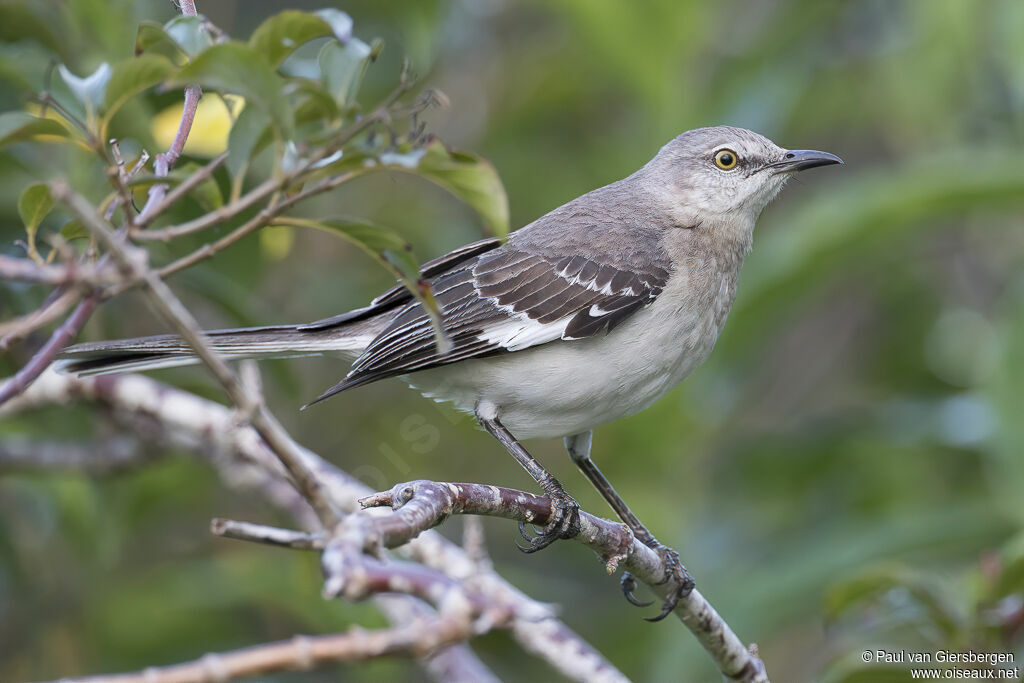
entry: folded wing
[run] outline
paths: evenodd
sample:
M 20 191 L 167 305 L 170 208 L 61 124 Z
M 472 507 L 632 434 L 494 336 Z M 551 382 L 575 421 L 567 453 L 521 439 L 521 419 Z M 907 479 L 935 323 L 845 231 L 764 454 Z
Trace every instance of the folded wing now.
M 651 303 L 662 291 L 669 276 L 668 263 L 646 263 L 643 268 L 621 267 L 576 255 L 559 258 L 538 254 L 510 243 L 472 257 L 430 280 L 445 328 L 454 346 L 449 353 L 442 355 L 437 350 L 430 322 L 418 302 L 408 303 L 356 361 L 346 379 L 321 396 L 318 401 L 350 388 L 386 378 L 468 359 L 518 351 L 552 341 L 581 339 L 610 331 L 636 311 Z

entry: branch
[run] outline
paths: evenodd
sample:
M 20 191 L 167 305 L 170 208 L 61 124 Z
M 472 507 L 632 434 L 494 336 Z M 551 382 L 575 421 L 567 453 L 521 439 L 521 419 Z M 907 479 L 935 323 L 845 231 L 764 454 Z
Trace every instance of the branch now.
M 139 375 L 119 375 L 79 378 L 47 371 L 32 387 L 0 410 L 0 418 L 38 407 L 87 400 L 109 408 L 126 419 L 138 420 L 149 428 L 160 427 L 171 444 L 207 453 L 228 485 L 258 489 L 277 505 L 299 512 L 309 508 L 293 488 L 284 483 L 282 466 L 250 425 L 239 424 L 234 413 L 227 407 Z M 596 650 L 552 614 L 550 609 L 521 592 L 492 570 L 469 557 L 463 549 L 434 531 L 426 531 L 397 551 L 401 555 L 459 580 L 471 579 L 482 593 L 509 606 L 514 614 L 509 627 L 516 641 L 527 651 L 544 660 L 569 679 L 577 681 L 620 682 L 627 679 Z M 314 453 L 299 447 L 306 464 L 337 508 L 347 513 L 359 510 L 358 500 L 374 491 Z
M 138 673 L 73 679 L 63 678 L 61 683 L 220 683 L 227 680 L 251 676 L 260 676 L 283 671 L 303 671 L 329 663 L 362 661 L 386 655 L 413 657 L 425 656 L 446 645 L 459 642 L 467 637 L 463 623 L 457 617 L 441 616 L 429 619 L 421 619 L 401 627 L 368 631 L 355 628 L 344 634 L 320 636 L 297 636 L 287 640 L 221 653 L 210 653 L 194 661 L 165 667 L 150 667 Z
M 211 522 L 211 532 L 215 535 L 238 540 L 244 540 L 264 544 L 303 550 L 322 550 L 325 545 L 325 536 L 319 533 L 315 534 L 250 523 L 218 518 L 214 518 Z
M 63 290 L 57 289 L 51 293 L 40 307 L 32 312 L 9 321 L 0 323 L 0 351 L 5 351 L 29 334 L 41 327 L 61 317 L 67 310 L 80 301 L 81 293 L 74 289 Z
M 15 375 L 0 388 L 0 406 L 29 387 L 52 362 L 59 351 L 72 341 L 87 321 L 99 303 L 101 297 L 97 291 L 82 300 L 61 326 L 54 331 L 49 339 Z
M 40 264 L 30 259 L 12 257 L 0 254 L 0 279 L 11 281 L 19 281 L 58 286 L 79 283 L 91 285 L 109 284 L 117 280 L 116 274 L 107 269 L 101 268 L 91 264 L 79 264 L 71 263 L 64 265 Z
M 190 267 L 214 255 L 254 231 L 267 225 L 287 209 L 310 197 L 328 191 L 357 176 L 355 171 L 327 178 L 316 184 L 270 205 L 262 210 L 254 217 L 215 242 L 206 244 L 187 255 L 159 269 L 158 273 L 162 278 L 179 271 Z
M 195 188 L 210 178 L 226 161 L 228 153 L 224 152 L 196 171 L 175 187 L 150 208 L 150 201 L 144 208 L 145 214 L 140 213 L 134 222 L 135 228 L 141 228 L 163 213 Z
M 126 437 L 118 437 L 85 444 L 55 442 L 34 442 L 10 438 L 0 443 L 0 473 L 12 471 L 26 471 L 48 469 L 68 469 L 80 471 L 108 472 L 123 469 L 129 466 L 152 462 L 155 454 L 143 447 L 138 439 Z
M 194 350 L 202 363 L 208 368 L 243 415 L 249 417 L 253 426 L 286 468 L 303 494 L 311 504 L 325 527 L 330 528 L 339 523 L 338 513 L 324 494 L 320 484 L 303 464 L 298 447 L 258 397 L 250 396 L 224 360 L 213 351 L 192 315 L 155 272 L 145 266 L 143 260 L 145 252 L 124 242 L 96 212 L 88 202 L 62 182 L 55 182 L 50 184 L 52 196 L 63 202 L 104 247 L 127 277 L 145 282 L 151 306 Z
M 14 381 L 8 382 L 0 391 L 0 405 L 27 388 L 53 360 L 58 352 L 75 338 L 101 300 L 101 293 L 94 291 L 81 301 L 62 326 L 56 329 L 50 338 L 17 374 Z M 189 86 L 185 92 L 185 102 L 181 123 L 168 152 L 158 156 L 155 162 L 155 172 L 158 177 L 165 177 L 180 155 L 191 128 L 201 91 L 197 86 Z M 155 207 L 166 192 L 166 184 L 151 188 L 147 202 L 141 213 L 145 214 L 151 206 Z M 179 6 L 183 14 L 193 16 L 197 14 L 194 0 L 180 0 Z M 130 231 L 131 219 L 126 207 L 127 223 Z
M 405 544 L 422 532 L 439 524 L 453 514 L 471 514 L 495 516 L 540 525 L 546 524 L 552 507 L 551 499 L 517 490 L 478 484 L 452 484 L 427 481 L 417 481 L 397 485 L 389 491 L 374 494 L 359 501 L 366 508 L 388 505 L 396 510 L 387 517 L 368 517 L 365 521 L 368 531 L 385 547 L 397 547 Z M 697 638 L 727 678 L 754 683 L 768 683 L 764 666 L 756 654 L 747 648 L 699 591 L 695 590 L 679 601 L 674 613 Z M 595 551 L 605 564 L 606 569 L 610 574 L 620 565 L 663 597 L 671 587 L 661 583 L 666 572 L 660 556 L 635 538 L 626 526 L 580 511 L 581 532 L 575 538 Z
M 398 86 L 381 103 L 374 111 L 340 133 L 330 144 L 325 145 L 309 156 L 300 161 L 294 170 L 268 179 L 234 201 L 188 222 L 156 230 L 140 231 L 134 237 L 142 241 L 167 241 L 215 226 L 247 210 L 300 180 L 306 173 L 314 169 L 315 165 L 337 151 L 345 144 L 375 124 L 390 119 L 388 108 L 412 86 L 403 78 Z
M 184 101 L 182 114 L 178 129 L 167 151 L 156 156 L 154 163 L 154 172 L 157 177 L 162 178 L 167 176 L 171 167 L 177 162 L 182 152 L 193 124 L 199 101 L 202 96 L 201 88 L 196 85 L 189 85 L 184 92 Z M 157 184 L 150 188 L 147 201 L 139 215 L 138 220 L 147 220 L 162 203 L 168 188 L 167 184 Z M 178 5 L 183 16 L 198 16 L 194 0 L 179 0 Z

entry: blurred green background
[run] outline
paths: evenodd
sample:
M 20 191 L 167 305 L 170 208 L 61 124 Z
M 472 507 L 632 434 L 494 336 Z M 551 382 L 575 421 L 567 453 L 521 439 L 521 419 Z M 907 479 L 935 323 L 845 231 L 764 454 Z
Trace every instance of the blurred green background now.
M 718 123 L 750 127 L 786 147 L 828 149 L 848 163 L 802 176 L 762 215 L 729 322 L 710 361 L 651 410 L 597 430 L 594 458 L 660 540 L 678 548 L 700 587 L 744 640 L 757 642 L 774 681 L 903 680 L 878 668 L 859 669 L 862 650 L 963 648 L 1024 654 L 1024 163 L 1024 4 L 1018 0 L 662 2 L 356 1 L 337 5 L 353 16 L 359 37 L 384 39 L 385 50 L 367 74 L 362 100 L 369 103 L 390 90 L 405 55 L 422 81 L 447 93 L 451 107 L 430 113 L 430 128 L 447 142 L 491 158 L 507 187 L 515 228 L 577 195 L 630 174 L 681 130 Z M 315 557 L 212 538 L 207 530 L 211 515 L 280 523 L 260 501 L 227 492 L 207 465 L 185 453 L 149 467 L 109 477 L 10 473 L 0 478 L 0 680 L 34 679 L 140 668 L 294 634 L 381 623 L 371 607 L 322 601 Z M 335 360 L 273 361 L 263 367 L 273 409 L 297 439 L 378 488 L 415 478 L 479 481 L 530 488 L 527 475 L 469 420 L 434 405 L 392 379 L 299 414 L 297 408 L 345 373 Z M 207 327 L 313 320 L 362 304 L 391 283 L 364 254 L 329 236 L 302 232 L 292 242 L 259 234 L 170 282 Z M 564 619 L 636 681 L 716 681 L 711 662 L 679 623 L 647 624 L 587 551 L 568 542 L 531 557 L 514 550 L 515 525 L 488 520 L 487 545 L 500 572 L 536 598 L 564 605 Z M 166 0 L 0 3 L 0 109 L 17 109 L 42 82 L 54 57 L 80 73 L 131 54 L 138 20 L 166 21 L 175 10 Z M 397 226 L 424 260 L 480 236 L 474 214 L 443 192 L 416 179 L 382 174 L 347 185 L 317 205 Z M 15 147 L 0 153 L 0 250 L 20 256 L 16 198 L 47 163 L 78 181 L 92 169 L 71 151 L 49 160 L 27 159 Z M 79 409 L 42 411 L 0 424 L 0 436 L 79 439 L 113 429 Z M 93 340 L 163 331 L 135 293 L 104 306 L 80 337 Z M 555 674 L 497 632 L 474 642 L 482 658 L 506 681 L 554 680 Z M 199 10 L 229 34 L 243 39 L 280 4 L 255 0 L 198 1 Z M 588 510 L 611 515 L 554 440 L 528 444 Z M 421 670 L 403 661 L 279 677 L 291 680 L 417 680 Z M 155 150 L 144 122 L 181 96 L 173 92 L 142 97 L 121 118 L 122 131 Z M 7 284 L 0 291 L 3 318 L 32 310 L 46 292 Z M 220 394 L 200 370 L 161 371 L 157 377 L 215 398 Z M 45 337 L 37 335 L 0 360 L 4 376 L 13 372 Z M 185 252 L 193 243 L 157 248 L 158 259 Z M 29 15 L 39 18 L 38 35 L 21 31 Z M 453 519 L 443 531 L 457 539 L 462 525 Z M 290 2 L 305 10 L 326 3 Z

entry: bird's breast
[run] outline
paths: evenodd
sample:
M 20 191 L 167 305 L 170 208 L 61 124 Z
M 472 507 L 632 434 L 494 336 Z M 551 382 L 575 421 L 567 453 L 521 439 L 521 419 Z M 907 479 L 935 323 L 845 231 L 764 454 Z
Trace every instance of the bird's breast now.
M 482 400 L 497 407 L 500 420 L 519 438 L 562 436 L 577 433 L 644 410 L 684 379 L 707 358 L 723 326 L 735 292 L 735 278 L 715 276 L 716 270 L 681 270 L 668 283 L 663 293 L 649 306 L 637 312 L 607 335 L 572 341 L 557 341 L 513 353 L 458 363 L 410 375 L 406 379 L 413 386 L 435 400 L 452 402 L 460 409 L 470 411 Z

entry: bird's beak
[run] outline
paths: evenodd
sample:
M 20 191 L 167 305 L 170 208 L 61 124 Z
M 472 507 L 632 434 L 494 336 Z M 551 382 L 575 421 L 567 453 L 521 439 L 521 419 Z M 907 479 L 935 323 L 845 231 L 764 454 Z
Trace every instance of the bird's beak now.
M 782 160 L 768 165 L 773 168 L 778 172 L 794 172 L 822 166 L 845 163 L 840 157 L 827 152 L 812 150 L 791 150 L 786 152 Z

